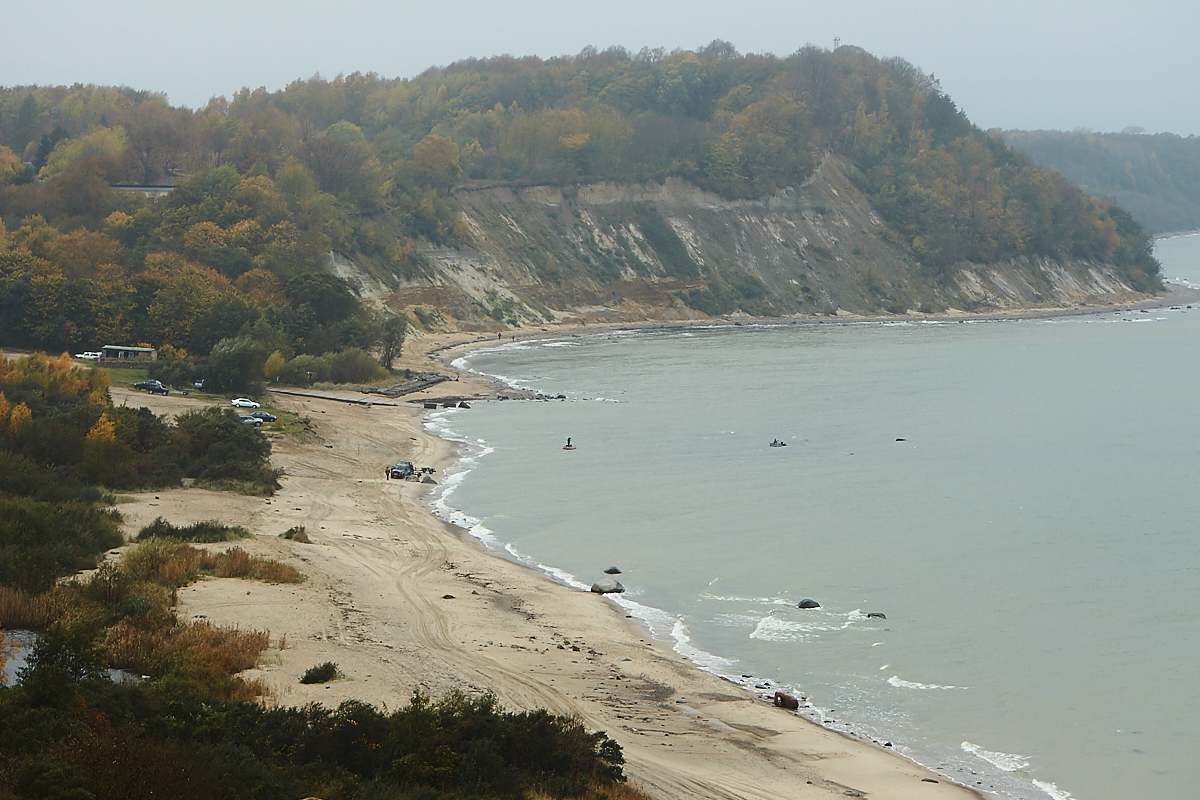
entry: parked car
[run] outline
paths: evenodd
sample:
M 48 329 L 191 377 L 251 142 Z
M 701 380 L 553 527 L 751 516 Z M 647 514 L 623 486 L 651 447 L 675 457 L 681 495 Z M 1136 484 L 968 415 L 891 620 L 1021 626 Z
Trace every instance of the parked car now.
M 265 411 L 255 411 L 248 415 L 248 416 L 260 419 L 265 422 L 274 422 L 278 420 L 277 416 Z
M 89 351 L 87 352 L 79 353 L 74 356 L 77 359 L 98 361 L 102 357 L 102 353 Z
M 415 470 L 414 466 L 411 462 L 405 461 L 401 461 L 387 468 L 387 475 L 388 479 L 402 479 L 414 474 Z
M 251 408 L 256 409 L 260 408 L 260 404 L 249 399 L 245 398 L 238 398 L 231 401 L 231 406 L 239 408 Z
M 157 380 L 151 379 L 133 384 L 134 390 L 143 390 L 147 391 L 151 394 L 159 394 L 165 396 L 169 394 L 169 388 Z
M 263 423 L 262 419 L 252 416 L 240 416 L 239 419 L 242 424 L 252 425 L 259 428 Z

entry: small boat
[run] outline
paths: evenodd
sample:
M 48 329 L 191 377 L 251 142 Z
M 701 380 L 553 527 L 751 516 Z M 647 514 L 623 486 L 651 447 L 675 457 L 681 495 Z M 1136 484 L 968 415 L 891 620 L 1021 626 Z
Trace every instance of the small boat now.
M 561 449 L 566 450 L 574 450 L 577 448 L 571 442 L 570 436 L 567 440 L 566 445 Z
M 785 442 L 776 439 L 770 443 L 769 447 L 783 447 L 787 446 Z

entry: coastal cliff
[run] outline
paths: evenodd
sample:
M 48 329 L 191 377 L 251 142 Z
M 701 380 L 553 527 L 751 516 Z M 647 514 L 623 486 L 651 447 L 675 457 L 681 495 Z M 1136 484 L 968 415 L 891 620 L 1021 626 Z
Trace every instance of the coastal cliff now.
M 827 154 L 808 181 L 759 200 L 728 200 L 676 178 L 644 183 L 601 182 L 572 186 L 496 186 L 459 189 L 454 195 L 470 233 L 468 243 L 456 248 L 425 243 L 419 250 L 420 274 L 386 286 L 342 255 L 329 262 L 365 296 L 392 307 L 413 309 L 462 329 L 488 329 L 562 321 L 584 322 L 695 319 L 733 314 L 758 316 L 859 314 L 870 315 L 971 312 L 1133 302 L 1150 296 L 1135 290 L 1115 266 L 1090 259 L 1018 258 L 983 264 L 965 261 L 940 269 L 923 265 L 905 239 L 881 218 L 861 188 L 862 174 L 846 158 Z

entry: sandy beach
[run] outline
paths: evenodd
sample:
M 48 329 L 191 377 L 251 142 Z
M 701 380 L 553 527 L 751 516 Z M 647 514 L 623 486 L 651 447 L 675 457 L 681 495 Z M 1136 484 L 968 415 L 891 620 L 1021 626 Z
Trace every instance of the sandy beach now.
M 897 756 L 884 746 L 825 729 L 690 664 L 604 597 L 561 585 L 542 573 L 491 554 L 469 534 L 434 517 L 426 500 L 432 485 L 386 479 L 383 467 L 400 459 L 435 468 L 438 479 L 457 456 L 454 445 L 424 432 L 423 409 L 413 404 L 389 406 L 273 394 L 272 403 L 311 419 L 313 433 L 276 438 L 271 462 L 284 470 L 283 490 L 271 499 L 222 494 L 193 488 L 142 494 L 120 507 L 130 535 L 159 515 L 178 525 L 207 518 L 248 527 L 255 535 L 238 546 L 297 566 L 309 579 L 301 585 L 269 585 L 229 579 L 208 579 L 180 590 L 179 617 L 269 631 L 273 640 L 259 667 L 244 676 L 264 680 L 279 705 L 336 704 L 351 698 L 394 709 L 407 703 L 415 689 L 437 697 L 454 688 L 469 693 L 493 692 L 508 710 L 543 708 L 580 717 L 590 729 L 605 731 L 623 747 L 628 777 L 655 798 L 784 798 L 861 796 L 898 799 L 979 797 Z M 188 397 L 151 397 L 114 388 L 113 401 L 145 404 L 157 413 L 176 413 L 203 403 Z M 333 660 L 345 677 L 326 685 L 302 685 L 297 681 L 308 667 Z M 447 335 L 420 341 L 408 356 L 418 361 L 449 344 L 476 341 L 479 335 Z M 453 386 L 456 394 L 487 397 L 496 387 L 466 376 Z M 303 545 L 278 536 L 293 525 L 304 525 L 312 543 Z
M 273 693 L 268 702 L 290 705 L 356 699 L 392 709 L 406 704 L 415 689 L 437 697 L 450 690 L 494 693 L 507 709 L 541 708 L 581 717 L 590 729 L 605 731 L 625 749 L 627 775 L 655 798 L 775 798 L 863 796 L 900 799 L 981 797 L 851 732 L 830 731 L 689 663 L 604 597 L 559 584 L 543 573 L 494 555 L 467 533 L 434 517 L 427 502 L 431 485 L 386 479 L 383 467 L 402 459 L 435 469 L 438 480 L 457 457 L 456 446 L 424 431 L 422 401 L 455 397 L 487 399 L 521 394 L 469 374 L 457 374 L 448 363 L 468 348 L 500 343 L 494 334 L 457 332 L 430 335 L 407 343 L 400 366 L 457 377 L 391 403 L 354 392 L 272 393 L 270 403 L 311 420 L 311 433 L 274 437 L 272 462 L 284 471 L 282 491 L 269 500 L 190 489 L 141 494 L 120 508 L 130 535 L 159 515 L 178 525 L 208 519 L 247 526 L 255 536 L 238 546 L 297 566 L 309 579 L 299 586 L 275 586 L 228 579 L 205 580 L 180 591 L 180 617 L 271 632 L 272 647 L 247 678 L 263 680 Z M 206 404 L 194 398 L 149 396 L 114 387 L 113 402 L 147 405 L 156 413 L 175 413 Z M 564 325 L 505 334 L 502 339 L 569 335 L 625 325 Z M 297 680 L 308 667 L 335 661 L 345 678 L 323 685 L 302 685 Z M 984 319 L 1094 312 L 1100 309 L 1075 308 L 975 317 Z M 1173 291 L 1144 307 L 1195 301 L 1196 293 Z M 311 544 L 283 540 L 281 532 L 303 524 Z

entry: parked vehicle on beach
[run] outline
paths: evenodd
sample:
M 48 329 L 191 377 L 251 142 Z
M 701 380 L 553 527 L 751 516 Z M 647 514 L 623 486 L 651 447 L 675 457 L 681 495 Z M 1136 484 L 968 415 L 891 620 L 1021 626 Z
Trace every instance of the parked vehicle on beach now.
M 265 422 L 274 422 L 278 419 L 276 415 L 261 410 L 252 412 L 248 416 L 260 419 Z
M 133 384 L 133 389 L 147 391 L 151 394 L 159 394 L 165 396 L 169 394 L 169 388 L 157 380 L 151 379 Z
M 414 465 L 408 461 L 401 461 L 387 468 L 387 475 L 388 479 L 403 479 L 415 473 Z
M 240 416 L 239 419 L 242 424 L 252 425 L 259 428 L 263 423 L 263 420 L 257 417 L 251 416 Z
M 239 408 L 251 408 L 256 409 L 260 408 L 260 404 L 247 398 L 238 398 L 231 401 L 231 406 Z

